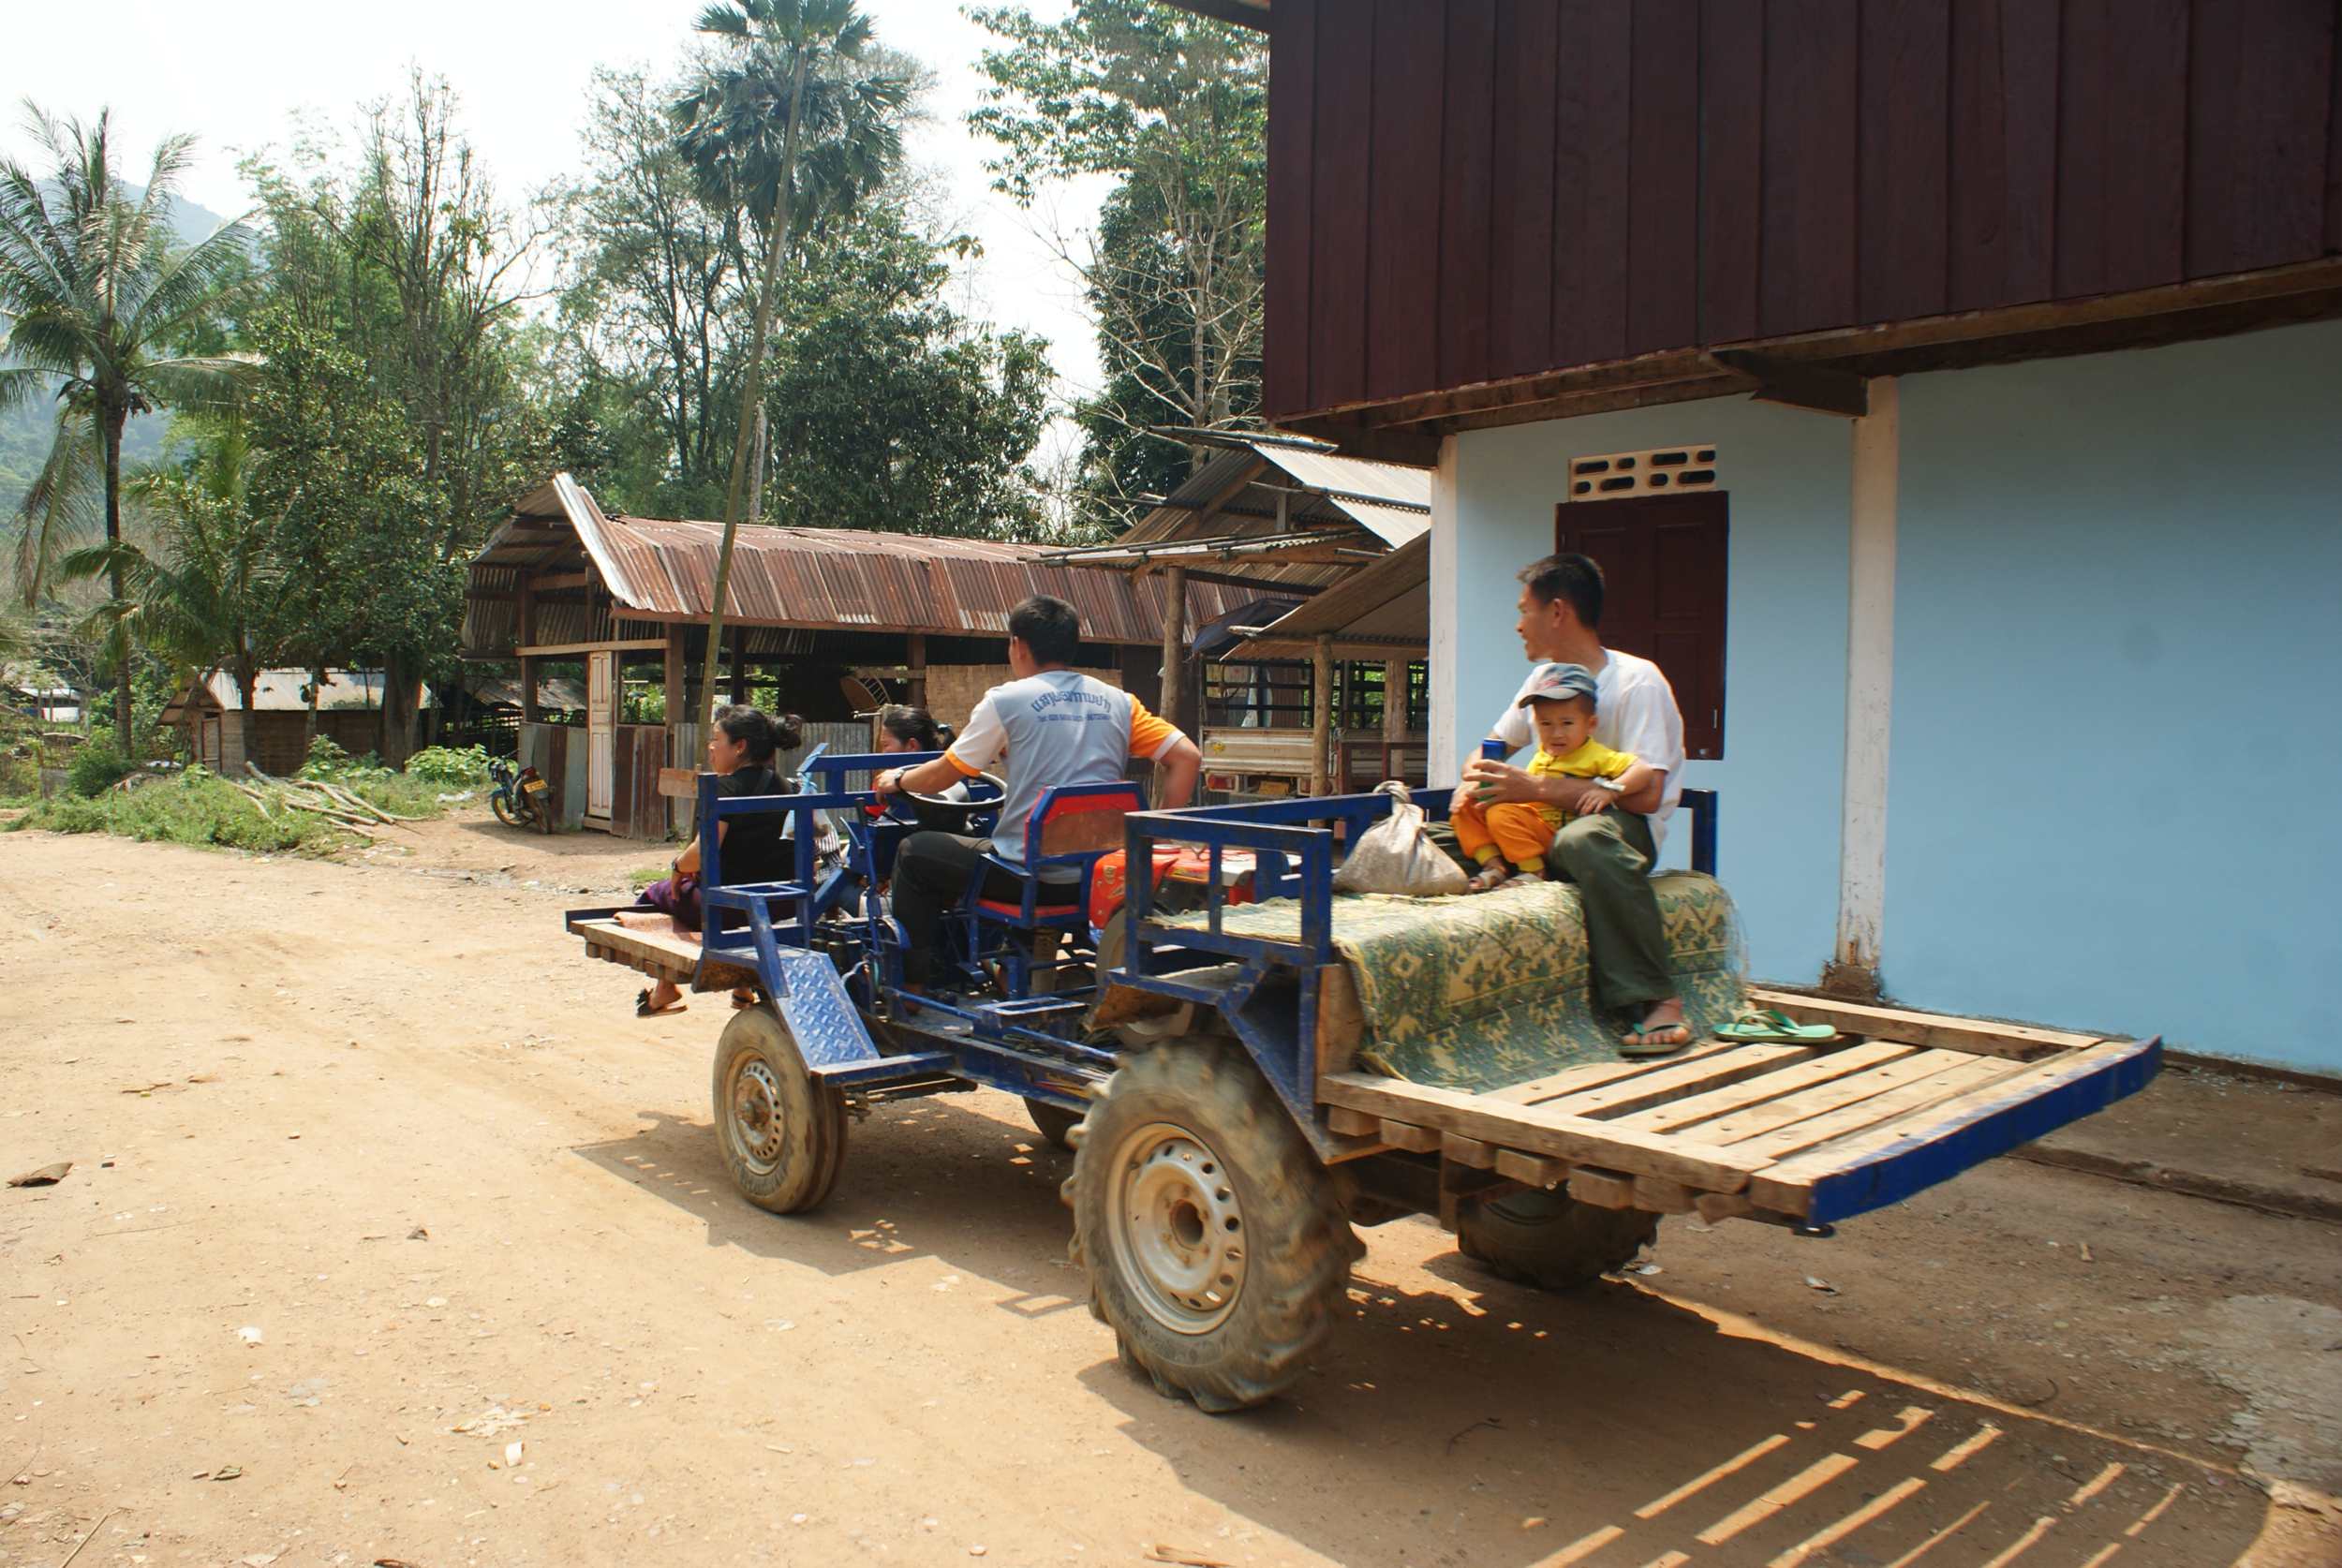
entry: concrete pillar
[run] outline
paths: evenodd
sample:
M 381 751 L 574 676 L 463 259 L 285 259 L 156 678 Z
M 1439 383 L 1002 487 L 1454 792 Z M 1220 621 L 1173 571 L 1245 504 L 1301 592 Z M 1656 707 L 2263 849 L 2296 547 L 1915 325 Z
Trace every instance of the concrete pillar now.
M 1429 733 L 1428 783 L 1433 787 L 1453 787 L 1460 778 L 1462 747 L 1467 740 L 1476 741 L 1484 716 L 1460 714 L 1460 632 L 1463 600 L 1459 568 L 1458 436 L 1443 436 L 1432 485 L 1430 560 Z
M 1825 987 L 1845 994 L 1875 997 L 1878 994 L 1883 918 L 1891 705 L 1899 449 L 1898 384 L 1890 377 L 1869 381 L 1869 414 L 1852 422 L 1848 645 L 1841 836 L 1841 888 L 1835 955 L 1822 976 Z

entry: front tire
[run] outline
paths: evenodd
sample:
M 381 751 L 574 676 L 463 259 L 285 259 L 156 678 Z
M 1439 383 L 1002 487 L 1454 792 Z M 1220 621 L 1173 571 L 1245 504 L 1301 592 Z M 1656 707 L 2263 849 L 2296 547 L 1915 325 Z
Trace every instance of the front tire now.
M 840 1091 L 810 1076 L 789 1031 L 768 1001 L 735 1012 L 719 1039 L 713 1070 L 714 1116 L 722 1160 L 734 1184 L 751 1203 L 775 1213 L 795 1213 L 813 1208 L 828 1197 L 841 1171 L 846 1143 L 846 1108 Z
M 491 803 L 492 810 L 498 821 L 507 826 L 517 827 L 525 825 L 528 819 L 517 811 L 510 797 L 500 791 L 492 795 Z
M 1628 1265 L 1655 1237 L 1660 1216 L 1644 1210 L 1608 1208 L 1583 1203 L 1559 1191 L 1521 1191 L 1465 1206 L 1459 1217 L 1458 1242 L 1462 1253 L 1505 1279 L 1554 1292 L 1586 1285 Z
M 1116 1330 L 1123 1360 L 1146 1372 L 1164 1394 L 1185 1394 L 1208 1413 L 1231 1412 L 1265 1402 L 1298 1378 L 1344 1304 L 1351 1265 L 1364 1250 L 1343 1216 L 1335 1183 L 1249 1058 L 1225 1043 L 1185 1040 L 1127 1056 L 1083 1119 L 1073 1175 L 1063 1189 L 1075 1219 L 1072 1255 L 1089 1272 L 1093 1313 Z

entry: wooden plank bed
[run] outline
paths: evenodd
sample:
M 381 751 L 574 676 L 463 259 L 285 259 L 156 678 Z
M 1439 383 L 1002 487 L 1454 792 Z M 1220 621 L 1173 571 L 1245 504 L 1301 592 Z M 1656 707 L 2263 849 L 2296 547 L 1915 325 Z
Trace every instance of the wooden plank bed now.
M 1829 1044 L 1697 1043 L 1675 1058 L 1592 1063 L 1480 1095 L 1346 1070 L 1320 1073 L 1318 1094 L 1332 1132 L 1493 1171 L 1500 1176 L 1608 1206 L 1821 1223 L 1886 1206 L 2136 1090 L 2157 1071 L 2160 1042 L 2109 1039 L 1756 990 L 1750 1000 L 1806 1022 L 1830 1022 L 1842 1035 Z
M 755 972 L 736 966 L 719 964 L 700 969 L 701 948 L 697 934 L 678 929 L 670 919 L 662 927 L 621 925 L 611 909 L 571 911 L 566 921 L 567 929 L 585 939 L 586 956 L 618 964 L 695 991 L 727 991 L 759 984 Z

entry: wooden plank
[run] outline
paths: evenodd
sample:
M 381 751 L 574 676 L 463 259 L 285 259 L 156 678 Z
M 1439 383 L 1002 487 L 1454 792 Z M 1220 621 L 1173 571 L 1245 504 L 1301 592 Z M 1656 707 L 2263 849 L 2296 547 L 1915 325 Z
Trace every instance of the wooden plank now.
M 1554 150 L 1557 8 L 1548 0 L 1501 0 L 1496 8 L 1497 72 L 1492 88 L 1494 136 L 1490 281 L 1490 359 L 1475 380 L 1549 369 L 1553 242 L 1552 179 Z
M 1615 360 L 1626 351 L 1630 196 L 1630 106 L 1632 17 L 1627 0 L 1582 0 L 1563 8 L 1558 25 L 1554 141 L 1551 340 L 1546 364 L 1568 365 Z
M 1384 398 L 1432 389 L 1437 378 L 1440 278 L 1441 148 L 1437 132 L 1443 122 L 1445 7 L 1431 0 L 1372 0 L 1371 17 L 1360 21 L 1374 33 L 1372 93 L 1372 163 L 1366 308 L 1367 334 L 1365 373 L 1368 396 Z
M 1494 1168 L 1501 1176 L 1536 1189 L 1545 1190 L 1560 1186 L 1567 1180 L 1571 1168 L 1566 1161 L 1499 1147 L 1495 1152 Z
M 1319 27 L 1315 55 L 1315 133 L 1312 155 L 1312 239 L 1310 319 L 1310 407 L 1325 407 L 1360 401 L 1364 395 L 1367 312 L 1366 271 L 1371 235 L 1373 28 L 1348 22 Z
M 1869 321 L 1935 315 L 1947 308 L 1949 0 L 1866 0 L 1860 7 L 1859 86 L 1859 319 Z
M 1780 1160 L 1926 1112 L 1929 1108 L 2013 1076 L 2025 1070 L 2025 1065 L 1998 1058 L 1972 1058 L 1964 1062 L 1947 1066 L 1900 1088 L 1737 1140 L 1736 1146 Z
M 1699 342 L 1700 101 L 1698 67 L 1700 39 L 1700 0 L 1643 0 L 1632 9 L 1628 206 L 1628 291 L 1624 352 L 1634 354 Z
M 1498 75 L 1496 12 L 1488 5 L 1446 6 L 1440 190 L 1438 333 L 1438 385 L 1457 386 L 1483 378 L 1489 362 L 1490 319 L 1489 295 L 1494 129 L 1490 85 Z
M 1327 1110 L 1327 1125 L 1330 1132 L 1342 1136 L 1380 1135 L 1381 1117 L 1342 1106 L 1329 1106 Z
M 2010 1072 L 1986 1086 L 1874 1131 L 1823 1144 L 1756 1176 L 1747 1189 L 1752 1201 L 1763 1207 L 1831 1219 L 1880 1206 L 2085 1115 L 2144 1085 L 2159 1064 L 2160 1041 L 2104 1043 Z
M 2061 68 L 2055 292 L 2064 297 L 2169 285 L 2181 277 L 2187 111 L 2188 0 L 2067 0 Z
M 1263 399 L 1270 416 L 1307 408 L 1310 390 L 1312 175 L 1314 150 L 1314 71 L 1319 0 L 1291 0 L 1271 12 L 1270 22 L 1276 89 L 1269 99 Z
M 1571 1171 L 1567 1186 L 1569 1195 L 1580 1202 L 1608 1208 L 1622 1209 L 1635 1206 L 1635 1178 L 1629 1174 L 1586 1167 Z
M 2006 1058 L 1977 1057 L 1965 1052 L 1897 1047 L 1907 1054 L 1848 1077 L 1830 1080 L 1813 1087 L 1722 1114 L 1699 1125 L 1695 1134 L 1705 1141 L 1729 1145 L 1766 1132 L 1842 1109 L 1953 1068 L 1979 1063 L 2002 1063 Z
M 2052 292 L 2058 146 L 2059 7 L 2031 0 L 1970 0 L 1952 8 L 1949 93 L 1948 304 L 1954 311 L 1977 310 L 2041 300 Z
M 1661 1214 L 1682 1214 L 1693 1212 L 1695 1191 L 1682 1183 L 1650 1176 L 1637 1176 L 1632 1182 L 1632 1203 L 1635 1207 Z
M 1657 1135 L 1615 1129 L 1591 1118 L 1561 1115 L 1545 1107 L 1509 1104 L 1444 1088 L 1349 1072 L 1320 1080 L 1320 1097 L 1325 1102 L 1345 1104 L 1523 1151 L 1677 1179 L 1709 1191 L 1734 1191 L 1745 1189 L 1751 1174 L 1770 1161 L 1712 1146 L 1678 1135 Z
M 1337 963 L 1320 967 L 1314 1050 L 1315 1069 L 1318 1074 L 1345 1072 L 1352 1067 L 1357 1044 L 1364 1037 L 1365 1022 L 1354 975 L 1346 963 Z
M 1394 1147 L 1412 1152 L 1434 1152 L 1442 1146 L 1442 1133 L 1436 1129 L 1400 1121 L 1386 1117 L 1379 1124 L 1378 1132 L 1383 1142 Z
M 1675 1057 L 1653 1058 L 1628 1058 L 1597 1062 L 1561 1070 L 1557 1072 L 1490 1092 L 1482 1098 L 1496 1102 L 1532 1103 L 1641 1074 L 1712 1058 L 1736 1048 L 1727 1042 L 1699 1042 Z
M 1817 1054 L 1816 1046 L 1760 1043 L 1737 1046 L 1697 1062 L 1665 1065 L 1658 1071 L 1537 1103 L 1540 1109 L 1565 1115 L 1590 1117 L 1604 1113 L 1622 1114 L 1633 1108 L 1730 1084 L 1808 1059 Z
M 1773 1100 L 1914 1054 L 1912 1047 L 1890 1042 L 1858 1044 L 1702 1093 L 1676 1099 L 1615 1119 L 1617 1124 L 1657 1132 L 1707 1120 L 1738 1109 Z
M 2215 21 L 2199 9 L 2188 65 L 2186 275 L 2200 276 L 2311 259 L 2321 251 L 2328 103 L 2332 90 L 2336 7 L 2321 0 L 2225 0 Z
M 633 639 L 600 642 L 521 646 L 515 649 L 515 657 L 540 658 L 568 656 L 600 652 L 664 651 L 666 642 L 662 639 Z
M 1713 345 L 1757 336 L 1761 242 L 1760 221 L 1764 114 L 1764 10 L 1745 0 L 1703 0 L 1700 22 L 1699 136 L 1700 143 L 1699 343 Z
M 1830 1024 L 1845 1032 L 1915 1044 L 1950 1048 L 2025 1059 L 2097 1043 L 2106 1037 L 2035 1027 L 1961 1018 L 1751 987 L 1746 994 L 1752 1005 L 1777 1010 L 1801 1022 Z
M 1852 323 L 1858 313 L 1855 268 L 1857 104 L 1859 8 L 1834 0 L 1769 0 L 1764 8 L 1765 78 L 1758 333 L 1770 336 Z
M 1496 1148 L 1487 1142 L 1448 1132 L 1442 1136 L 1441 1149 L 1444 1160 L 1478 1170 L 1491 1169 L 1495 1164 Z

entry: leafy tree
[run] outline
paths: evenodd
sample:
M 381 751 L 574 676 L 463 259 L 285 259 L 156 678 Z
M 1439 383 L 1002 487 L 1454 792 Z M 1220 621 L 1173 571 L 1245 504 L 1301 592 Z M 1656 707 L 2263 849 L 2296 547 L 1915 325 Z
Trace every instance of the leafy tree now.
M 981 58 L 991 85 L 970 125 L 999 144 L 994 187 L 1029 205 L 1048 183 L 1104 173 L 1117 179 L 1096 234 L 1085 244 L 1058 241 L 1060 257 L 1079 274 L 1095 312 L 1108 384 L 1076 411 L 1090 442 L 1089 482 L 1103 496 L 1128 495 L 1178 482 L 1176 449 L 1150 446 L 1149 427 L 1227 428 L 1258 412 L 1266 187 L 1267 52 L 1254 33 L 1142 0 L 1077 0 L 1063 22 L 1042 22 L 1025 7 L 973 7 L 969 14 L 1006 42 Z M 1200 466 L 1210 449 L 1194 445 L 1185 466 Z
M 783 266 L 801 203 L 811 211 L 845 206 L 884 179 L 900 158 L 900 138 L 893 116 L 908 100 L 911 85 L 898 78 L 855 74 L 847 67 L 870 47 L 871 26 L 853 0 L 719 0 L 701 13 L 699 28 L 734 45 L 733 56 L 674 107 L 681 148 L 707 189 L 744 203 L 766 237 L 723 516 L 723 533 L 715 579 L 704 690 L 717 689 L 724 603 L 765 368 L 764 362 Z
M 115 168 L 108 113 L 89 126 L 32 111 L 29 127 L 56 165 L 46 185 L 21 164 L 0 161 L 0 315 L 7 317 L 9 368 L 0 370 L 0 408 L 27 398 L 55 377 L 64 377 L 50 455 L 22 504 L 18 579 L 28 604 L 37 600 L 48 574 L 88 517 L 93 492 L 97 499 L 115 620 L 127 617 L 126 585 L 117 551 L 123 540 L 123 436 L 130 415 L 156 408 L 211 407 L 230 399 L 250 366 L 235 355 L 178 352 L 179 346 L 229 310 L 245 276 L 246 232 L 234 224 L 188 249 L 175 246 L 166 213 L 193 145 L 185 136 L 167 139 L 155 154 L 142 197 L 131 200 Z M 131 660 L 115 658 L 115 728 L 126 749 L 135 748 Z
M 1043 432 L 1049 375 L 1044 343 L 1024 333 L 971 330 L 939 297 L 950 272 L 941 249 L 914 232 L 898 208 L 874 207 L 813 242 L 782 292 L 790 331 L 778 341 L 766 404 L 773 436 L 773 521 L 814 525 L 848 523 L 910 532 L 993 538 L 1030 534 L 1039 520 L 1034 480 L 1022 466 Z

